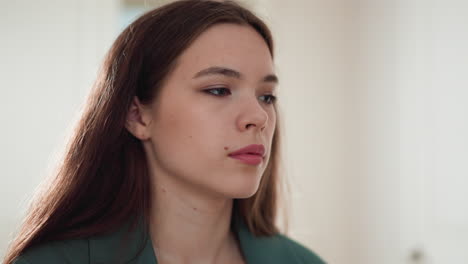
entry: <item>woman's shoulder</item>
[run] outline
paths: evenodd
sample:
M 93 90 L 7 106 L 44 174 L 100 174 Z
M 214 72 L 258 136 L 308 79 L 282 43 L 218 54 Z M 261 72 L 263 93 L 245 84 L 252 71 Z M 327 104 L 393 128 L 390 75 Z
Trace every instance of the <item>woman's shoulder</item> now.
M 74 240 L 53 241 L 34 246 L 28 249 L 13 262 L 15 264 L 40 264 L 44 263 L 53 264 L 63 264 L 61 263 L 78 264 L 89 263 L 89 240 L 85 239 L 72 239 Z
M 130 262 L 138 256 L 141 250 L 145 250 L 144 254 L 140 258 L 144 264 L 146 259 L 151 259 L 150 251 L 147 247 L 148 237 L 144 236 L 141 229 L 130 230 L 129 225 L 125 224 L 115 230 L 107 232 L 103 234 L 98 234 L 79 239 L 70 239 L 58 241 L 48 242 L 27 249 L 13 264 L 40 264 L 44 263 L 51 264 L 61 264 L 65 263 L 70 264 L 105 263 L 115 263 L 115 259 L 122 259 Z

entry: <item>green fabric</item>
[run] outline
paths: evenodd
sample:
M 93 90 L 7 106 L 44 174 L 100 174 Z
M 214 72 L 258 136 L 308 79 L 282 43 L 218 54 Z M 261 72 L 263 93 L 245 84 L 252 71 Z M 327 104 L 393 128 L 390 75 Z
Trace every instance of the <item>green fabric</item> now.
M 91 237 L 86 239 L 60 241 L 47 243 L 28 250 L 15 261 L 14 264 L 61 264 L 65 263 L 72 264 L 113 264 L 118 263 L 141 264 L 157 264 L 155 253 L 147 231 L 145 231 L 139 224 L 136 229 L 128 232 L 129 228 L 123 228 L 116 232 L 107 235 Z M 311 251 L 298 243 L 285 236 L 280 234 L 269 237 L 255 237 L 244 225 L 240 224 L 235 228 L 239 239 L 242 251 L 248 264 L 255 264 L 259 263 L 276 264 L 282 263 L 291 264 L 323 264 L 326 263 Z

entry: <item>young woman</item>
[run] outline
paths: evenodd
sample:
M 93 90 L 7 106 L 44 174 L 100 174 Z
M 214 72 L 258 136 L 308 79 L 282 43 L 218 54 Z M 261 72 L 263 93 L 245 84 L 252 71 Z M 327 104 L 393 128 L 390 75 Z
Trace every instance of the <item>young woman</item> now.
M 313 252 L 279 233 L 275 225 L 278 188 L 279 137 L 275 96 L 278 79 L 274 73 L 272 36 L 266 25 L 249 11 L 232 2 L 196 0 L 187 0 L 172 3 L 146 13 L 123 31 L 110 49 L 83 115 L 70 142 L 57 174 L 33 204 L 20 231 L 7 253 L 4 263 L 28 264 L 43 263 L 198 263 L 324 263 Z

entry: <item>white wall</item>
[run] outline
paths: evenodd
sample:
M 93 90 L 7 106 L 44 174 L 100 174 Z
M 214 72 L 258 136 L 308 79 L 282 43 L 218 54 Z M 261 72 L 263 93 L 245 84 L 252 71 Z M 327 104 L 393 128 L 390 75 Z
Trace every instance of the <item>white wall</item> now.
M 404 255 L 413 248 L 419 249 L 425 257 L 421 263 L 468 263 L 468 194 L 466 190 L 468 186 L 468 77 L 467 73 L 468 67 L 468 3 L 464 1 L 429 1 L 415 0 L 410 2 L 400 1 L 401 10 L 400 15 L 404 20 L 399 26 L 399 34 L 397 49 L 399 55 L 397 76 L 400 101 L 401 152 L 400 167 L 402 208 L 402 249 Z
M 115 36 L 118 5 L 110 1 L 76 0 L 56 1 L 50 0 L 32 1 L 17 0 L 0 2 L 0 85 L 1 89 L 0 118 L 1 123 L 0 150 L 1 183 L 0 188 L 0 257 L 4 254 L 10 236 L 15 230 L 34 189 L 45 176 L 53 165 L 55 154 L 61 150 L 67 133 L 70 129 L 87 92 L 94 78 L 99 62 Z

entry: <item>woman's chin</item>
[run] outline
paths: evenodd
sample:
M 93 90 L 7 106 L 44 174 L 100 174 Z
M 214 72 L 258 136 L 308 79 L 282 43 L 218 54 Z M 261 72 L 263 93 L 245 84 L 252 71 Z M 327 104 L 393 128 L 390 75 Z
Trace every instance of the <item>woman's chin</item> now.
M 236 188 L 232 188 L 235 186 L 229 186 L 232 187 L 228 190 L 226 190 L 226 192 L 227 196 L 232 198 L 235 199 L 243 199 L 251 197 L 258 191 L 258 184 L 249 184 L 251 185 L 236 186 Z

